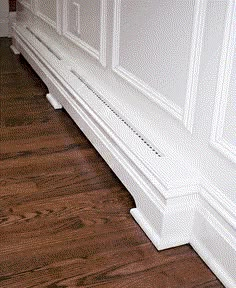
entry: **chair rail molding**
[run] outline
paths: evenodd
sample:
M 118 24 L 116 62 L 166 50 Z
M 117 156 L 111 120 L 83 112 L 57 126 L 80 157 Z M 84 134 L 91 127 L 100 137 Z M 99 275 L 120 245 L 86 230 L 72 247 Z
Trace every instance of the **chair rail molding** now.
M 102 66 L 106 67 L 106 55 L 107 33 L 107 0 L 99 0 L 100 2 L 100 46 L 99 50 L 93 47 L 85 41 L 74 35 L 69 31 L 68 26 L 68 6 L 69 2 L 67 0 L 63 0 L 63 18 L 62 31 L 63 35 L 78 46 L 100 62 Z M 75 2 L 72 4 L 75 5 L 75 9 L 77 10 L 77 23 L 80 27 L 80 4 Z
M 236 37 L 236 27 L 235 23 L 236 15 L 236 3 L 234 0 L 230 0 L 228 5 L 228 9 L 225 30 L 223 42 L 219 73 L 218 74 L 218 78 L 216 95 L 214 112 L 213 117 L 211 137 L 210 142 L 212 146 L 222 153 L 222 154 L 235 163 L 236 163 L 236 135 L 235 138 L 235 144 L 231 143 L 224 138 L 223 134 L 225 126 L 225 119 L 228 100 L 231 75 L 233 72 L 233 63 L 234 53 L 236 53 L 235 45 Z
M 193 126 L 197 93 L 198 82 L 202 44 L 203 35 L 205 19 L 206 5 L 206 0 L 196 0 L 195 3 L 193 25 L 193 33 L 191 47 L 189 67 L 189 72 L 187 84 L 184 109 L 172 101 L 168 99 L 161 93 L 152 87 L 147 83 L 120 65 L 120 46 L 121 10 L 122 0 L 115 0 L 114 9 L 114 17 L 113 40 L 113 48 L 112 63 L 113 71 L 140 91 L 146 96 L 160 106 L 170 114 L 182 122 L 187 129 L 192 133 Z

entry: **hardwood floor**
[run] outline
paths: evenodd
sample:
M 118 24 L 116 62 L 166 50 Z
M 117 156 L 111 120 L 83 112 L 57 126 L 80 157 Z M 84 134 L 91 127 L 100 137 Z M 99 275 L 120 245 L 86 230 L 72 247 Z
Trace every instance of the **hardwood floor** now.
M 9 8 L 10 12 L 12 12 L 16 11 L 16 0 L 9 0 Z
M 38 77 L 22 57 L 13 55 L 9 48 L 10 39 L 0 38 L 0 49 L 1 143 L 0 188 L 0 288 L 27 288 L 31 287 L 64 288 L 81 287 L 118 288 L 195 287 L 210 288 L 223 286 L 189 245 L 158 252 L 130 215 L 128 211 L 136 205 L 130 195 L 82 133 L 64 111 L 55 111 L 46 100 L 47 89 Z

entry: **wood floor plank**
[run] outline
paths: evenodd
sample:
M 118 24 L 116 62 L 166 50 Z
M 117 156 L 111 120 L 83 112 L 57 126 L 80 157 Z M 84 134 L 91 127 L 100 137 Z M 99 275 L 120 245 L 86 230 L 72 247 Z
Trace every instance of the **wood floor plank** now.
M 47 88 L 23 58 L 15 55 L 9 49 L 10 39 L 0 38 L 0 94 L 1 98 L 0 171 L 0 288 L 70 288 L 79 287 L 122 288 L 217 288 L 224 287 L 189 245 L 161 251 L 157 251 L 150 241 L 130 215 L 129 210 L 136 205 L 129 193 L 63 109 L 55 112 L 46 99 Z

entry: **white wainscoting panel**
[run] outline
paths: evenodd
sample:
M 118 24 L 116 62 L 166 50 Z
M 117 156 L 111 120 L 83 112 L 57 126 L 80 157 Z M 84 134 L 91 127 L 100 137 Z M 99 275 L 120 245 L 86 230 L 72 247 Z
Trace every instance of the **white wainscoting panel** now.
M 236 50 L 235 46 L 236 40 L 236 25 L 235 21 L 236 17 L 236 1 L 230 0 L 228 6 L 228 10 L 225 29 L 225 36 L 224 36 L 220 67 L 218 77 L 218 82 L 213 119 L 211 138 L 211 144 L 219 151 L 235 163 L 236 163 L 236 99 L 235 95 L 236 89 L 235 90 L 236 82 Z
M 115 0 L 114 17 L 113 46 L 113 70 L 124 79 L 140 90 L 153 101 L 158 104 L 172 115 L 181 120 L 189 131 L 192 131 L 196 99 L 201 50 L 202 37 L 203 33 L 206 3 L 204 0 L 178 1 L 173 0 L 169 1 L 162 0 L 156 1 L 139 2 L 132 0 L 125 1 L 121 0 Z
M 63 0 L 63 35 L 87 52 L 92 56 L 100 61 L 100 62 L 104 67 L 106 64 L 106 37 L 107 29 L 106 25 L 107 21 L 107 0 L 94 0 L 90 1 L 80 0 L 70 0 L 69 1 Z
M 6 37 L 8 36 L 8 32 L 9 14 L 9 5 L 8 0 L 0 0 L 0 37 Z
M 48 1 L 40 0 L 34 0 L 34 10 L 35 14 L 45 22 L 55 29 L 56 29 L 58 33 L 60 33 L 61 27 L 61 0 L 52 0 Z

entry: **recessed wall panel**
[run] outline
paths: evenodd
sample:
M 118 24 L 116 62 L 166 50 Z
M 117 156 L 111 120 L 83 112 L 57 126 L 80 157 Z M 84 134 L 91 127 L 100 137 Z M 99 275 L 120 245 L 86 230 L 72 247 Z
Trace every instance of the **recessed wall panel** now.
M 37 13 L 38 15 L 43 17 L 53 24 L 53 22 L 56 26 L 57 18 L 57 0 L 37 0 Z
M 173 102 L 182 108 L 184 108 L 188 78 L 193 28 L 195 1 L 193 0 L 180 1 L 172 0 L 158 0 L 139 1 L 133 0 L 125 0 L 121 1 L 120 18 L 120 38 L 119 65 L 156 90 L 169 100 Z
M 67 32 L 71 33 L 74 36 L 78 38 L 86 43 L 90 46 L 99 51 L 100 45 L 100 17 L 101 19 L 100 10 L 100 1 L 96 0 L 92 0 L 88 1 L 84 0 L 70 0 L 66 2 L 67 8 Z

